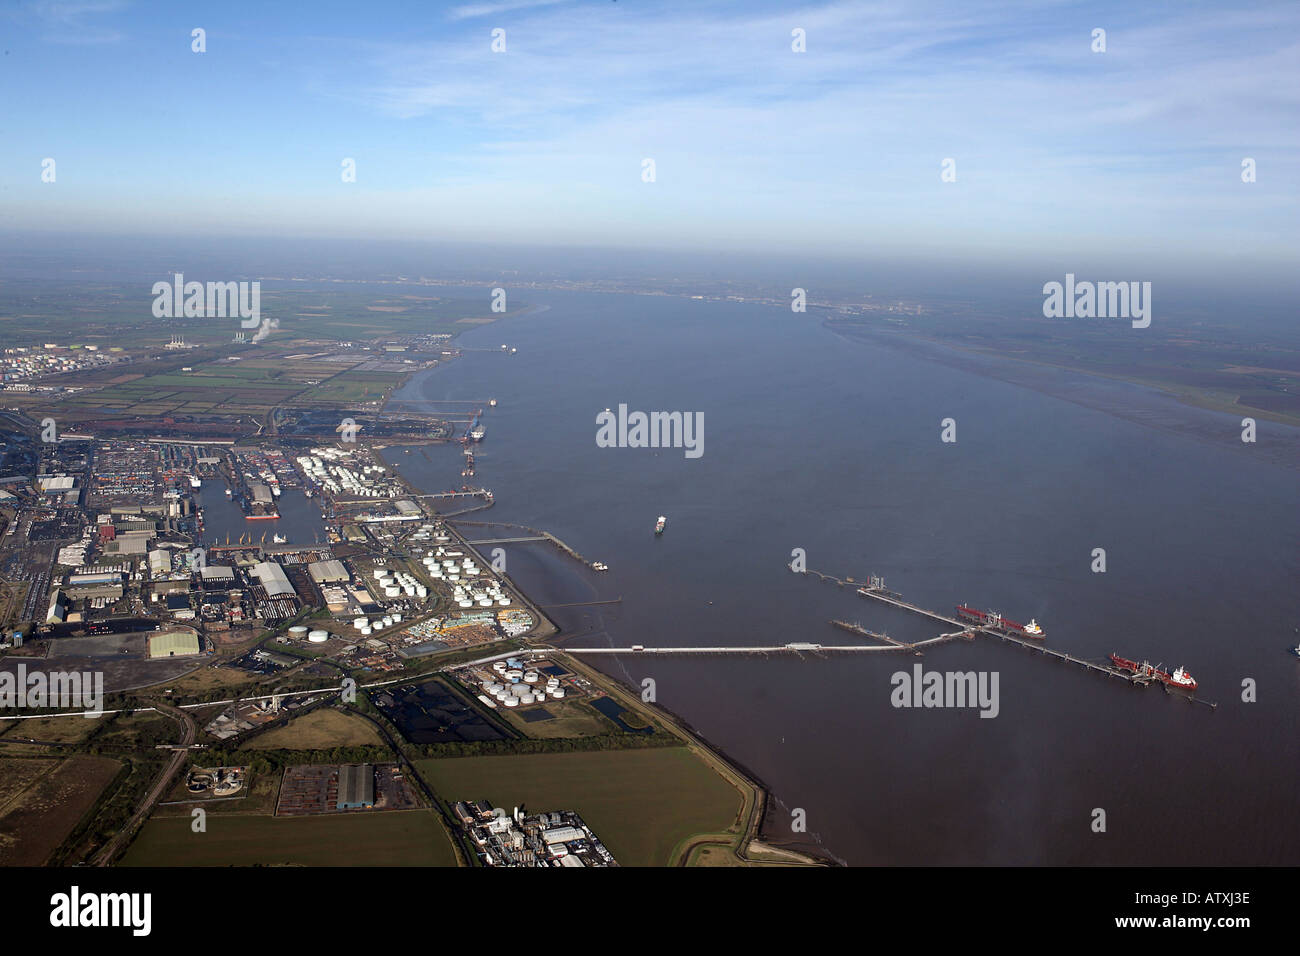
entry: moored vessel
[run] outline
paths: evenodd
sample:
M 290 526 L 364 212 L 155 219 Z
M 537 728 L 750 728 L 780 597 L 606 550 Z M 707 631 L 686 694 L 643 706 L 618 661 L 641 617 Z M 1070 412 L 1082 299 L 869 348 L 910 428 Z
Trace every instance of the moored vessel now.
M 984 612 L 963 604 L 956 607 L 958 616 L 965 620 L 1008 633 L 1040 640 L 1045 639 L 1045 630 L 1033 619 L 1026 625 L 1007 618 L 995 611 Z
M 654 530 L 655 534 L 658 535 L 662 534 L 666 525 L 666 517 L 662 515 L 658 517 Z
M 1139 662 L 1121 657 L 1113 652 L 1109 656 L 1112 663 L 1116 668 L 1130 672 L 1139 677 L 1157 680 L 1171 687 L 1193 691 L 1198 685 L 1194 678 L 1180 665 L 1171 674 L 1157 665 L 1152 665 L 1146 661 Z

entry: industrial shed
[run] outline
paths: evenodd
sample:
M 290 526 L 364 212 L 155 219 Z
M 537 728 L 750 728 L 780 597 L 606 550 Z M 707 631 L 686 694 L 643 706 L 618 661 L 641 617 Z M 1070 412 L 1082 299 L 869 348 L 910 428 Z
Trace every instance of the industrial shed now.
M 149 655 L 151 659 L 200 654 L 201 650 L 197 634 L 185 632 L 167 632 L 151 635 L 149 642 Z
M 336 809 L 372 808 L 374 804 L 374 773 L 371 764 L 345 765 L 340 767 Z
M 253 572 L 270 597 L 293 595 L 295 592 L 283 569 L 279 564 L 272 562 L 261 562 L 254 566 Z
M 337 559 L 330 559 L 311 563 L 308 567 L 309 573 L 314 581 L 319 584 L 342 583 L 349 581 L 350 576 L 343 563 Z
M 201 570 L 201 577 L 205 585 L 224 585 L 233 584 L 235 580 L 235 573 L 233 567 L 222 565 L 205 565 Z

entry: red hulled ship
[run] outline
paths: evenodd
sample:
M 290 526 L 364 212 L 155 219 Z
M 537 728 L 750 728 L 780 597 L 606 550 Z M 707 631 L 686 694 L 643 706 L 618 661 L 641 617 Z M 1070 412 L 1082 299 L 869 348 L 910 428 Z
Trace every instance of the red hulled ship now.
M 958 614 L 962 619 L 1009 633 L 1040 640 L 1045 638 L 1045 633 L 1041 626 L 1033 619 L 1027 624 L 1022 624 L 1006 618 L 996 611 L 983 612 L 965 605 L 959 605 L 956 609 Z
M 1124 658 L 1112 653 L 1109 658 L 1116 668 L 1127 671 L 1136 675 L 1160 681 L 1168 686 L 1188 690 L 1193 690 L 1197 688 L 1197 683 L 1191 675 L 1181 666 L 1176 668 L 1172 674 L 1162 669 L 1157 665 L 1153 665 L 1145 661 L 1138 662 Z

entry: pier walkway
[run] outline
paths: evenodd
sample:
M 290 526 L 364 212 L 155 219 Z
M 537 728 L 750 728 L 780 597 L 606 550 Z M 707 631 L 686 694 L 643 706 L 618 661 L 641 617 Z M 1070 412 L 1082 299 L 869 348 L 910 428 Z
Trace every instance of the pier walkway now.
M 962 629 L 960 632 L 906 646 L 914 648 L 962 636 L 977 634 L 998 639 L 1084 668 L 1089 671 L 1121 679 L 1133 685 L 1144 686 L 1151 684 L 1165 685 L 1151 677 L 1133 673 L 1110 665 L 1082 658 L 1046 645 L 1041 640 L 1024 638 L 1009 634 L 994 627 L 971 624 L 903 601 L 898 593 L 886 589 L 881 578 L 873 576 L 870 584 L 857 584 L 858 594 L 930 619 L 952 624 Z M 856 584 L 851 580 L 808 569 L 805 573 L 811 573 L 822 579 L 843 586 Z M 866 630 L 859 625 L 849 625 L 840 621 L 832 621 L 835 625 L 843 629 L 887 640 L 891 639 Z M 1216 708 L 1216 704 L 1179 690 L 1178 694 L 1193 702 Z M 1171 688 L 1166 687 L 1167 692 L 1174 692 Z
M 537 536 L 497 538 L 489 539 L 467 540 L 467 543 L 473 545 L 487 545 L 513 543 L 520 543 L 542 541 L 549 540 L 545 537 L 539 535 Z
M 636 645 L 629 647 L 603 647 L 584 648 L 572 647 L 540 648 L 533 651 L 538 653 L 545 651 L 572 654 L 685 655 L 725 655 L 818 654 L 829 652 L 861 653 L 866 652 L 894 652 L 907 647 L 890 645 L 825 645 L 809 643 L 794 643 L 783 645 L 759 646 L 673 647 L 647 647 Z

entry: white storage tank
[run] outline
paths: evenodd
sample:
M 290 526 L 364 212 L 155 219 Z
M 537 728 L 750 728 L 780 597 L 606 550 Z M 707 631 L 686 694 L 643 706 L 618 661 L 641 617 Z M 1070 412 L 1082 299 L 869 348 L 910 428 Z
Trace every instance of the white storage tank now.
M 327 641 L 330 636 L 328 632 L 321 629 L 309 631 L 308 640 L 313 643 L 323 643 Z
M 532 684 L 537 682 L 539 678 L 539 674 L 534 671 L 524 672 L 523 679 L 524 683 Z
M 367 626 L 361 628 L 360 631 L 361 634 L 367 636 L 371 635 L 373 632 L 373 628 L 367 625 Z
M 520 695 L 520 703 L 525 705 L 534 703 L 535 699 L 535 695 L 531 693 L 524 693 Z
M 358 617 L 353 619 L 353 627 L 359 630 L 365 627 L 369 624 L 368 618 L 364 617 Z
M 504 661 L 497 661 L 492 664 L 494 670 L 500 673 L 507 670 L 507 663 Z
M 304 625 L 293 625 L 288 629 L 290 634 L 296 637 L 301 637 L 307 634 L 310 629 Z
M 553 699 L 560 699 L 565 696 L 565 692 L 563 688 L 556 687 L 550 690 L 549 693 Z
M 512 696 L 506 696 L 503 702 L 506 707 L 517 707 L 519 703 L 519 699 Z

